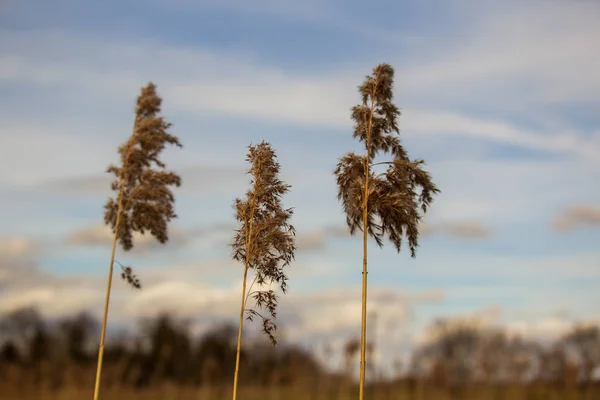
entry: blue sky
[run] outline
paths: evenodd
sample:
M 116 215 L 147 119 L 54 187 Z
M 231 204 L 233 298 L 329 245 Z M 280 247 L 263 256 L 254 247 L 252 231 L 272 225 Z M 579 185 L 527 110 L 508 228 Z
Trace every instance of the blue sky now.
M 387 340 L 388 354 L 400 353 L 419 341 L 420 333 L 437 316 L 475 315 L 530 335 L 556 335 L 573 320 L 597 319 L 597 288 L 600 283 L 600 90 L 599 3 L 588 1 L 373 1 L 368 7 L 356 1 L 153 1 L 55 2 L 8 0 L 0 5 L 0 201 L 0 237 L 0 313 L 22 305 L 38 305 L 48 316 L 101 306 L 109 249 L 106 231 L 101 228 L 102 205 L 110 194 L 106 165 L 116 161 L 116 149 L 130 134 L 134 102 L 142 86 L 152 79 L 164 101 L 163 111 L 185 148 L 165 151 L 164 160 L 184 177 L 183 187 L 176 192 L 179 218 L 172 225 L 172 242 L 161 248 L 142 238 L 136 251 L 118 256 L 121 261 L 134 264 L 147 288 L 134 295 L 117 283 L 111 318 L 115 322 L 165 309 L 203 320 L 234 318 L 242 270 L 229 259 L 233 199 L 246 191 L 245 156 L 248 145 L 266 139 L 275 146 L 285 179 L 293 186 L 284 203 L 297 209 L 294 219 L 300 247 L 296 262 L 290 269 L 290 294 L 280 306 L 291 339 L 338 343 L 358 332 L 361 255 L 360 238 L 344 235 L 344 222 L 332 172 L 339 157 L 360 147 L 352 139 L 349 109 L 360 100 L 355 88 L 378 62 L 392 63 L 396 71 L 395 101 L 404 114 L 400 117 L 401 139 L 412 157 L 423 159 L 442 192 L 428 213 L 416 261 L 390 248 L 370 247 L 370 303 L 385 323 L 395 322 L 405 337 Z

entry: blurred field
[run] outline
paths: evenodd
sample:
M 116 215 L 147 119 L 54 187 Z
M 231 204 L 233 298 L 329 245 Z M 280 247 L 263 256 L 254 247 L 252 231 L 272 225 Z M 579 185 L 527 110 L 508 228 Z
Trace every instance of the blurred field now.
M 411 388 L 405 382 L 393 385 L 388 384 L 367 388 L 367 399 L 380 400 L 502 400 L 600 400 L 600 387 L 576 388 L 557 388 L 542 385 L 530 386 L 513 385 L 505 388 L 492 387 L 491 385 L 465 387 L 451 393 L 449 389 L 440 388 L 430 384 L 420 383 Z M 251 400 L 348 400 L 357 398 L 357 387 L 337 387 L 322 385 L 289 386 L 285 387 L 242 387 L 239 393 L 240 399 Z M 116 387 L 102 389 L 100 398 L 118 400 L 172 400 L 229 399 L 231 395 L 231 386 L 207 388 L 184 388 L 171 385 L 161 385 L 161 386 L 139 390 Z M 43 389 L 31 391 L 20 389 L 4 387 L 0 394 L 1 400 L 63 400 L 91 398 L 93 388 L 62 388 L 58 390 Z
M 599 358 L 600 354 L 600 328 L 596 326 L 575 326 L 572 331 L 552 345 L 510 337 L 500 330 L 485 330 L 471 325 L 439 322 L 434 325 L 436 334 L 430 342 L 416 348 L 404 368 L 384 373 L 375 363 L 367 364 L 367 378 L 374 378 L 367 387 L 366 400 L 600 400 Z M 114 336 L 106 345 L 100 398 L 109 400 L 230 399 L 235 365 L 236 327 L 228 325 L 217 326 L 199 335 L 192 335 L 184 322 L 165 316 L 143 322 L 137 332 Z M 37 400 L 90 399 L 93 393 L 97 354 L 97 322 L 85 313 L 54 323 L 43 320 L 34 309 L 25 309 L 0 318 L 0 400 Z M 334 400 L 357 399 L 356 370 L 358 365 L 356 340 L 350 340 L 340 349 L 317 354 L 297 344 L 284 342 L 275 347 L 260 337 L 247 340 L 242 348 L 239 400 Z

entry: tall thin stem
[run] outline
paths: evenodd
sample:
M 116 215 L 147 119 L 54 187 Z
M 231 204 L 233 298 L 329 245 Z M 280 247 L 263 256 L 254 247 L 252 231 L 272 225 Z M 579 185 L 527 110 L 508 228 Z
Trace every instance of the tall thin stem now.
M 243 318 L 245 309 L 246 299 L 246 289 L 248 268 L 246 265 L 244 272 L 244 276 L 242 288 L 242 299 L 240 308 L 239 323 L 237 342 L 236 357 L 236 362 L 234 376 L 233 392 L 232 399 L 235 400 L 237 399 L 237 391 L 238 385 L 239 369 L 241 349 L 241 345 L 243 326 Z
M 364 168 L 365 172 L 365 186 L 363 204 L 363 260 L 362 283 L 362 302 L 361 325 L 360 363 L 359 388 L 359 400 L 364 400 L 364 392 L 366 373 L 366 341 L 367 337 L 366 333 L 367 323 L 367 278 L 368 270 L 367 266 L 368 238 L 368 208 L 369 186 L 370 164 L 370 144 L 373 115 L 375 103 L 375 94 L 379 79 L 378 73 L 371 95 L 371 104 L 369 116 L 369 121 L 367 129 L 366 148 L 365 164 Z
M 242 287 L 242 297 L 240 309 L 238 335 L 237 340 L 236 359 L 236 363 L 235 367 L 232 400 L 237 400 L 237 393 L 239 374 L 241 347 L 243 327 L 244 313 L 247 300 L 246 292 L 247 278 L 247 274 L 249 269 L 251 249 L 251 238 L 256 205 L 256 201 L 258 190 L 258 173 L 255 173 L 255 180 L 256 178 L 252 202 L 252 206 L 250 219 L 246 226 L 246 250 L 244 275 Z
M 361 324 L 360 364 L 359 389 L 359 399 L 364 400 L 365 371 L 366 367 L 366 341 L 367 297 L 367 276 L 368 272 L 367 268 L 368 234 L 368 212 L 367 208 L 368 200 L 368 192 L 369 176 L 368 161 L 369 157 L 367 154 L 365 171 L 366 171 L 365 187 L 363 211 L 363 260 L 362 283 L 362 301 Z
M 102 369 L 107 321 L 112 283 L 112 279 L 118 235 L 124 192 L 125 181 L 129 156 L 133 147 L 132 138 L 135 133 L 137 118 L 134 121 L 134 126 L 131 139 L 128 145 L 128 150 L 124 162 L 122 174 L 119 191 L 119 196 L 117 210 L 112 248 L 109 270 L 107 281 L 105 300 L 103 317 L 97 364 L 94 393 L 93 399 L 98 400 Z

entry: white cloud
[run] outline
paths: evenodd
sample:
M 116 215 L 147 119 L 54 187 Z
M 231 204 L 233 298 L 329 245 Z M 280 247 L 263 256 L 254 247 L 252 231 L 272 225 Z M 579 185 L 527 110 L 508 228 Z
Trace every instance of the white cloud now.
M 6 32 L 0 47 L 5 49 L 0 65 L 5 80 L 70 85 L 70 90 L 91 90 L 122 100 L 131 98 L 149 76 L 156 80 L 165 99 L 165 108 L 204 113 L 217 113 L 314 126 L 348 128 L 351 123 L 347 109 L 359 100 L 355 87 L 366 71 L 350 69 L 311 75 L 288 72 L 260 63 L 250 55 L 207 51 L 200 48 L 183 48 L 165 47 L 149 41 L 113 44 L 87 38 L 78 38 L 59 32 L 17 34 Z M 489 96 L 489 88 L 481 83 L 492 82 L 500 86 L 519 79 L 541 81 L 536 89 L 527 89 L 527 96 L 537 96 L 535 101 L 542 102 L 545 95 L 542 91 L 552 87 L 568 88 L 576 101 L 596 93 L 600 87 L 600 58 L 594 56 L 593 47 L 584 37 L 593 37 L 598 28 L 590 17 L 576 8 L 568 15 L 582 17 L 576 21 L 571 17 L 558 33 L 554 26 L 557 16 L 563 17 L 566 9 L 551 7 L 542 13 L 537 10 L 525 10 L 524 16 L 510 13 L 498 16 L 486 17 L 471 41 L 457 42 L 458 51 L 444 53 L 434 47 L 427 47 L 422 51 L 435 53 L 414 67 L 398 68 L 397 90 L 401 99 L 407 91 L 408 104 L 400 104 L 407 112 L 400 122 L 406 134 L 418 133 L 451 134 L 503 142 L 548 151 L 563 151 L 594 156 L 600 152 L 598 144 L 578 132 L 528 132 L 505 121 L 479 118 L 447 110 L 453 106 L 436 102 L 449 90 L 448 85 L 457 85 L 451 92 L 469 98 L 472 105 L 495 105 L 493 96 Z M 508 95 L 515 108 L 527 106 L 516 88 Z M 103 69 L 99 69 L 89 60 L 102 60 Z M 411 93 L 419 93 L 427 101 L 419 101 Z M 77 49 L 70 53 L 64 53 L 64 49 Z M 557 53 L 558 46 L 566 50 Z M 584 66 L 585 72 L 576 67 Z
M 126 301 L 123 307 L 123 313 L 128 316 L 133 316 L 153 317 L 163 312 L 167 312 L 176 316 L 187 318 L 191 317 L 214 318 L 221 318 L 229 316 L 234 320 L 236 307 L 239 307 L 240 290 L 236 286 L 228 289 L 219 289 L 203 284 L 192 283 L 183 281 L 164 280 L 163 282 L 152 285 L 145 285 L 144 289 Z
M 22 256 L 25 256 L 37 250 L 38 248 L 37 244 L 32 241 L 32 240 L 25 237 L 16 237 L 12 236 L 4 237 L 0 236 L 0 260 L 5 259 L 18 258 Z
M 80 175 L 94 174 L 104 170 L 111 161 L 116 158 L 118 143 L 113 143 L 105 137 L 99 129 L 86 127 L 86 134 L 82 135 L 79 131 L 84 124 L 80 125 L 69 123 L 50 124 L 45 126 L 32 124 L 24 121 L 10 122 L 3 121 L 0 127 L 0 183 L 6 183 L 16 185 L 26 185 L 35 183 L 41 180 L 59 177 L 66 178 Z
M 348 110 L 353 104 L 352 97 L 348 96 L 349 90 L 353 91 L 353 86 L 333 77 L 322 77 L 309 79 L 290 76 L 284 76 L 280 73 L 269 72 L 269 76 L 263 72 L 251 81 L 214 78 L 210 81 L 222 83 L 203 83 L 183 82 L 172 85 L 165 85 L 164 95 L 171 103 L 172 107 L 192 112 L 217 112 L 226 115 L 233 115 L 277 122 L 337 128 L 349 126 Z M 211 94 L 207 96 L 198 96 L 199 93 Z
M 36 268 L 35 263 L 28 261 L 20 261 L 8 259 L 0 259 L 0 289 L 10 288 L 16 290 L 22 287 L 28 287 L 32 285 L 32 282 L 38 282 L 42 279 L 51 279 L 48 274 L 46 274 Z
M 492 232 L 491 230 L 479 222 L 475 221 L 447 221 L 434 224 L 421 223 L 419 232 L 424 235 L 440 234 L 441 233 L 453 237 L 469 239 L 485 238 L 491 236 Z
M 530 132 L 506 122 L 481 119 L 450 112 L 408 110 L 404 114 L 401 121 L 403 130 L 410 134 L 447 134 L 459 137 L 467 137 L 499 143 L 511 144 L 520 147 L 560 154 L 570 154 L 595 160 L 600 154 L 600 130 L 594 136 L 587 138 L 583 133 L 571 131 L 555 132 L 551 131 L 539 132 Z
M 87 246 L 104 246 L 108 247 L 112 244 L 114 236 L 110 227 L 101 223 L 96 223 L 91 225 L 78 229 L 71 233 L 65 238 L 65 242 L 70 245 Z M 146 252 L 148 250 L 160 248 L 162 245 L 156 241 L 154 237 L 148 233 L 143 235 L 138 232 L 134 232 L 133 236 L 134 246 L 134 250 L 137 254 Z M 175 226 L 169 227 L 169 240 L 168 242 L 170 246 L 180 246 L 185 244 L 192 239 L 192 235 L 182 230 Z
M 587 252 L 576 253 L 572 252 L 562 255 L 529 255 L 501 254 L 495 253 L 491 256 L 485 253 L 457 254 L 450 250 L 440 252 L 424 252 L 419 254 L 413 262 L 415 266 L 411 273 L 412 277 L 430 278 L 451 277 L 455 279 L 483 278 L 490 279 L 498 278 L 504 281 L 483 286 L 466 287 L 461 284 L 450 286 L 453 295 L 471 299 L 504 296 L 512 290 L 517 290 L 520 294 L 529 285 L 540 283 L 539 287 L 532 287 L 529 291 L 528 296 L 540 296 L 539 300 L 543 302 L 549 291 L 557 291 L 563 279 L 600 279 L 600 271 L 597 267 L 600 259 L 600 252 L 594 249 Z M 579 294 L 594 295 L 589 290 L 582 290 Z M 397 269 L 395 265 L 388 267 L 383 264 L 381 268 Z M 559 289 L 567 291 L 570 286 L 566 286 Z M 540 281 L 540 277 L 544 277 L 543 286 Z M 506 282 L 507 278 L 513 281 Z M 482 291 L 481 287 L 487 288 Z
M 320 250 L 325 248 L 326 242 L 326 236 L 324 232 L 320 230 L 316 230 L 311 232 L 307 232 L 296 237 L 296 244 L 299 251 L 314 250 Z
M 439 57 L 429 57 L 430 63 L 406 70 L 403 80 L 411 93 L 427 88 L 448 91 L 451 96 L 457 96 L 462 99 L 469 97 L 505 107 L 518 107 L 522 105 L 551 101 L 585 100 L 598 99 L 598 89 L 600 85 L 600 60 L 595 43 L 590 42 L 589 38 L 600 36 L 600 29 L 596 21 L 597 7 L 589 2 L 554 2 L 545 2 L 543 9 L 536 5 L 529 6 L 522 3 L 492 12 L 480 13 L 477 27 L 456 46 L 452 46 Z M 505 90 L 509 85 L 510 94 Z M 500 104 L 505 101 L 513 104 Z
M 550 343 L 562 337 L 573 329 L 575 325 L 573 320 L 567 316 L 555 313 L 551 314 L 541 314 L 533 318 L 526 319 L 514 318 L 505 318 L 503 307 L 490 305 L 469 313 L 448 317 L 430 324 L 415 337 L 415 344 L 419 346 L 434 342 L 442 335 L 457 330 L 467 328 L 483 332 L 493 332 L 499 328 L 504 330 L 508 336 L 517 336 L 525 339 Z M 582 326 L 598 326 L 599 320 L 583 320 L 578 323 Z
M 179 317 L 200 320 L 236 320 L 240 300 L 241 276 L 241 267 L 230 260 L 215 260 L 197 264 L 147 269 L 138 274 L 142 279 L 143 290 L 131 290 L 115 272 L 110 314 L 111 321 L 134 321 L 141 317 L 154 317 L 165 311 Z M 344 337 L 357 332 L 360 325 L 360 286 L 347 286 L 311 292 L 296 292 L 281 297 L 278 315 L 278 319 L 286 337 L 306 343 L 318 341 L 330 337 Z M 104 277 L 78 277 L 62 278 L 35 273 L 30 275 L 30 279 L 17 287 L 9 285 L 6 290 L 0 292 L 0 313 L 6 313 L 21 307 L 34 306 L 39 308 L 42 313 L 50 317 L 62 316 L 90 308 L 99 318 L 104 296 Z M 413 304 L 442 300 L 444 295 L 439 289 L 411 292 L 373 285 L 369 291 L 369 310 L 375 311 L 378 325 L 389 331 L 408 329 Z M 214 284 L 215 277 L 227 278 L 229 284 L 219 286 Z
M 556 218 L 552 223 L 553 228 L 558 231 L 568 231 L 579 227 L 588 226 L 595 227 L 600 226 L 600 206 L 596 206 L 588 204 L 578 204 L 570 207 L 563 211 L 563 213 Z
M 545 160 L 495 160 L 457 160 L 428 163 L 427 167 L 441 191 L 430 210 L 426 222 L 445 219 L 478 221 L 486 225 L 502 226 L 527 219 L 546 220 L 552 218 L 558 208 L 562 208 L 564 204 L 571 204 L 579 202 L 592 202 L 600 196 L 600 188 L 590 184 L 600 176 L 600 164 L 592 160 L 555 159 Z
M 285 297 L 281 307 L 288 307 L 294 310 L 295 317 L 284 327 L 288 337 L 294 340 L 301 340 L 308 338 L 318 340 L 344 338 L 358 334 L 360 325 L 361 296 L 360 287 L 339 287 L 308 294 L 291 294 Z M 443 301 L 444 293 L 439 290 L 431 290 L 415 292 L 409 292 L 389 287 L 371 286 L 368 293 L 368 309 L 369 319 L 374 325 L 371 329 L 384 330 L 389 337 L 387 341 L 392 342 L 398 339 L 396 332 L 409 329 L 412 316 L 412 306 L 419 303 Z
M 463 238 L 482 238 L 487 237 L 491 235 L 491 231 L 479 223 L 475 222 L 465 221 L 467 222 L 457 222 L 447 223 L 442 226 L 443 231 L 449 235 L 458 237 Z
M 70 287 L 69 289 L 45 285 L 28 289 L 23 289 L 11 291 L 1 296 L 2 300 L 0 303 L 0 314 L 4 313 L 8 313 L 17 309 L 29 307 L 36 307 L 44 316 L 52 318 L 72 315 L 78 312 L 83 311 L 100 303 L 102 296 L 101 291 L 86 287 Z
M 507 323 L 506 328 L 509 333 L 513 335 L 517 335 L 529 339 L 540 340 L 545 343 L 549 343 L 558 339 L 572 330 L 574 326 L 574 321 L 566 316 L 556 315 L 546 315 L 533 320 L 515 320 Z M 585 320 L 577 322 L 583 326 L 597 326 L 600 321 L 596 320 Z
M 241 266 L 228 259 L 216 259 L 194 264 L 153 267 L 140 271 L 143 287 L 141 291 L 130 289 L 115 273 L 110 314 L 111 322 L 137 321 L 141 317 L 153 317 L 165 311 L 179 317 L 192 319 L 206 325 L 207 321 L 226 321 L 235 322 L 240 300 Z M 278 316 L 282 336 L 285 340 L 298 341 L 307 344 L 340 343 L 359 334 L 360 318 L 360 286 L 332 286 L 314 291 L 293 292 L 281 297 Z M 104 296 L 104 276 L 63 278 L 44 274 L 35 268 L 23 272 L 26 278 L 17 285 L 14 276 L 0 293 L 0 314 L 22 307 L 36 306 L 48 317 L 58 317 L 89 309 L 99 318 Z M 369 332 L 379 342 L 378 359 L 383 365 L 391 365 L 404 346 L 421 343 L 428 338 L 426 331 L 415 337 L 413 306 L 425 303 L 437 303 L 446 299 L 446 291 L 437 289 L 408 291 L 388 286 L 370 285 L 368 306 L 370 322 Z M 571 325 L 562 317 L 535 319 L 503 318 L 503 307 L 492 304 L 463 317 L 485 328 L 500 322 L 512 332 L 529 337 L 555 338 Z M 531 266 L 550 274 L 554 273 L 554 267 L 546 261 Z M 554 260 L 556 264 L 564 265 L 566 260 Z M 471 288 L 471 292 L 482 292 L 481 288 Z M 256 328 L 256 324 L 248 324 L 249 329 Z M 461 289 L 459 294 L 470 296 Z M 229 283 L 217 285 L 217 281 Z M 494 265 L 487 266 L 496 269 Z
M 568 48 L 573 60 L 555 63 L 554 28 L 551 23 L 557 11 L 552 9 L 538 22 L 524 25 L 525 17 L 515 23 L 520 33 L 509 37 L 525 53 L 515 54 L 512 45 L 501 43 L 503 23 L 509 16 L 492 17 L 492 23 L 482 25 L 472 41 L 456 42 L 457 51 L 446 53 L 432 46 L 422 49 L 427 55 L 415 68 L 403 65 L 397 68 L 397 91 L 404 114 L 399 121 L 404 134 L 428 144 L 436 153 L 446 154 L 445 142 L 426 137 L 454 136 L 464 144 L 465 140 L 512 144 L 516 146 L 588 160 L 584 161 L 538 162 L 474 160 L 467 157 L 459 162 L 437 163 L 435 158 L 429 160 L 430 169 L 442 192 L 432 209 L 430 221 L 438 219 L 474 220 L 487 225 L 498 219 L 507 224 L 523 218 L 545 218 L 564 202 L 590 201 L 599 196 L 589 185 L 599 175 L 600 133 L 591 135 L 569 126 L 530 130 L 502 118 L 476 117 L 447 103 L 436 101 L 446 92 L 468 99 L 471 104 L 495 106 L 495 101 L 488 88 L 481 90 L 483 80 L 499 84 L 540 73 L 546 79 L 570 88 L 574 82 L 594 83 L 587 72 L 567 74 L 571 66 L 583 63 L 592 48 L 580 44 Z M 31 82 L 60 88 L 76 97 L 122 102 L 123 106 L 130 107 L 139 88 L 148 79 L 155 79 L 165 100 L 165 116 L 177 116 L 183 110 L 201 119 L 204 113 L 255 117 L 261 120 L 347 129 L 350 125 L 348 110 L 358 99 L 355 86 L 367 71 L 351 68 L 314 74 L 289 72 L 270 66 L 248 54 L 208 51 L 201 48 L 170 47 L 149 41 L 109 43 L 59 32 L 4 32 L 0 41 L 0 79 L 12 82 Z M 90 131 L 89 124 L 63 124 L 33 127 L 17 120 L 0 127 L 0 157 L 3 166 L 0 180 L 13 184 L 32 184 L 54 178 L 92 176 L 105 168 L 107 161 L 116 157 L 115 148 L 122 140 L 106 141 L 100 130 L 94 135 L 80 135 Z M 595 28 L 587 17 L 575 24 L 571 18 L 563 28 L 567 41 L 574 43 Z M 223 185 L 210 185 L 210 174 L 200 173 L 200 180 L 184 180 L 183 192 L 207 187 L 223 189 Z M 508 96 L 516 108 L 528 106 L 518 90 Z M 539 89 L 527 89 L 527 94 L 543 102 L 543 95 Z M 30 150 L 21 154 L 11 149 L 26 147 Z M 526 53 L 531 60 L 518 62 Z M 186 148 L 174 161 L 189 153 Z M 413 93 L 422 94 L 424 101 L 417 99 Z M 463 152 L 453 155 L 454 160 L 463 156 Z M 447 90 L 456 81 L 456 90 Z M 124 125 L 118 129 L 127 131 L 130 126 Z M 535 116 L 540 107 L 530 112 Z M 555 190 L 558 181 L 562 190 Z M 206 157 L 215 156 L 210 150 Z
M 326 247 L 328 240 L 333 239 L 350 238 L 351 236 L 347 227 L 341 224 L 339 225 L 330 225 L 307 231 L 297 232 L 296 239 L 296 244 L 299 251 L 306 251 L 321 250 Z
M 60 32 L 45 32 L 43 37 L 33 34 L 13 34 L 4 31 L 0 48 L 6 49 L 0 60 L 0 79 L 15 82 L 29 82 L 41 84 L 66 85 L 72 90 L 84 88 L 121 100 L 131 98 L 147 80 L 154 79 L 165 102 L 165 109 L 176 109 L 197 112 L 213 112 L 295 123 L 306 123 L 329 126 L 347 125 L 349 108 L 353 102 L 343 94 L 355 92 L 354 83 L 339 79 L 339 74 L 329 74 L 319 77 L 304 77 L 287 73 L 275 68 L 259 64 L 249 56 L 223 52 L 213 53 L 197 48 L 170 48 L 147 42 L 112 44 L 90 39 L 76 38 Z M 60 58 L 47 50 L 55 48 L 60 55 L 62 50 L 56 48 L 56 43 L 61 43 L 61 47 L 80 50 L 64 58 Z M 106 66 L 99 70 L 87 60 L 101 60 Z

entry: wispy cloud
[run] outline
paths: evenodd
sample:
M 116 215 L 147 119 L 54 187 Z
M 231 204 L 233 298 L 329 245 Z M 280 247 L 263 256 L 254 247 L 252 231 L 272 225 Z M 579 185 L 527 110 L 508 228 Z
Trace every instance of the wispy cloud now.
M 330 239 L 343 238 L 348 238 L 351 236 L 347 228 L 342 225 L 328 225 L 330 226 L 325 226 L 319 229 L 315 229 L 310 231 L 299 233 L 296 240 L 297 246 L 300 251 L 306 251 L 321 250 L 325 248 L 328 240 Z
M 600 30 L 595 21 L 599 6 L 590 2 L 546 2 L 542 11 L 538 6 L 512 3 L 506 3 L 506 7 L 491 8 L 482 13 L 470 37 L 455 42 L 463 45 L 452 47 L 427 65 L 416 67 L 406 75 L 405 83 L 416 88 L 424 86 L 463 89 L 452 93 L 462 99 L 479 99 L 492 88 L 499 90 L 486 101 L 496 105 L 509 99 L 514 104 L 521 104 L 525 101 L 544 102 L 578 100 L 597 100 L 600 81 L 600 60 L 589 43 L 589 38 L 597 36 Z M 515 96 L 520 88 L 520 96 Z M 504 107 L 513 107 L 510 103 Z M 508 88 L 502 89 L 508 83 Z
M 134 247 L 130 252 L 135 255 L 150 255 L 150 253 L 159 250 L 172 252 L 180 249 L 199 239 L 210 240 L 218 239 L 224 234 L 228 234 L 232 232 L 232 225 L 221 224 L 217 224 L 201 227 L 200 226 L 182 229 L 175 224 L 169 228 L 169 241 L 165 244 L 161 244 L 153 237 L 149 234 L 143 235 L 134 231 Z M 112 243 L 113 239 L 112 229 L 103 223 L 94 223 L 75 230 L 67 235 L 64 240 L 64 244 L 71 246 L 99 246 L 108 249 Z
M 115 44 L 89 38 L 76 38 L 64 32 L 45 32 L 43 37 L 32 33 L 20 34 L 5 32 L 4 54 L 0 61 L 0 76 L 6 80 L 70 86 L 72 90 L 91 89 L 100 95 L 127 100 L 145 80 L 157 79 L 169 108 L 196 113 L 215 113 L 271 121 L 335 128 L 349 128 L 348 110 L 358 99 L 354 87 L 364 72 L 354 68 L 338 71 L 327 71 L 316 75 L 300 74 L 261 63 L 250 56 L 185 47 L 166 47 L 150 40 Z M 553 7 L 532 25 L 529 19 L 509 14 L 491 17 L 491 22 L 480 27 L 476 41 L 457 53 L 436 55 L 438 59 L 413 67 L 398 68 L 399 97 L 407 115 L 401 120 L 404 132 L 409 135 L 416 133 L 447 134 L 506 143 L 545 151 L 575 153 L 593 157 L 600 153 L 599 134 L 589 137 L 580 132 L 543 130 L 534 132 L 491 118 L 476 118 L 438 100 L 447 92 L 467 96 L 474 105 L 494 107 L 496 103 L 483 82 L 497 82 L 502 85 L 527 79 L 541 82 L 536 90 L 527 90 L 528 96 L 536 96 L 537 106 L 531 109 L 530 115 L 545 118 L 538 111 L 546 95 L 540 91 L 559 85 L 573 91 L 573 79 L 582 83 L 575 93 L 581 100 L 582 90 L 589 90 L 590 96 L 596 96 L 600 82 L 598 60 L 592 57 L 584 37 L 591 37 L 596 27 L 580 10 L 573 13 L 584 16 L 576 25 L 569 19 L 558 37 L 553 22 L 564 10 Z M 510 94 L 516 108 L 528 106 L 516 86 Z M 557 40 L 570 50 L 570 58 L 555 52 Z M 506 44 L 507 25 L 517 28 Z M 68 54 L 55 47 L 57 43 L 74 51 Z M 34 48 L 41 50 L 32 53 L 22 50 Z M 168 69 L 164 62 L 155 60 L 169 60 Z M 55 49 L 61 59 L 48 49 Z M 585 66 L 585 72 L 578 69 L 579 65 Z M 528 57 L 518 56 L 527 53 Z
M 556 154 L 563 154 L 584 157 L 594 161 L 600 154 L 600 130 L 590 136 L 582 132 L 566 131 L 553 131 L 533 132 L 517 127 L 506 122 L 474 118 L 456 113 L 446 112 L 409 111 L 404 114 L 402 127 L 408 134 L 418 134 L 451 135 L 455 137 L 464 137 L 498 143 L 503 143 L 525 148 Z
M 586 227 L 600 227 L 600 206 L 597 206 L 589 204 L 579 204 L 566 208 L 552 223 L 552 227 L 557 231 L 561 232 L 570 231 L 574 229 Z
M 28 255 L 36 250 L 38 246 L 37 243 L 33 242 L 32 240 L 25 237 L 13 237 L 8 236 L 4 237 L 0 237 L 0 259 L 17 258 Z
M 165 311 L 182 318 L 222 320 L 234 320 L 239 302 L 239 265 L 230 260 L 215 260 L 191 265 L 159 267 L 144 271 L 144 288 L 140 291 L 132 291 L 124 284 L 114 284 L 111 319 L 123 322 L 135 320 L 141 317 L 154 317 Z M 26 280 L 14 275 L 5 277 L 4 282 L 9 285 L 2 293 L 1 314 L 20 308 L 32 306 L 37 307 L 48 317 L 58 317 L 88 309 L 99 316 L 101 301 L 104 293 L 101 283 L 105 278 L 98 276 L 60 277 L 45 274 L 35 267 L 30 266 Z M 305 341 L 327 334 L 347 334 L 360 324 L 360 314 L 356 312 L 356 301 L 360 302 L 359 287 L 342 287 L 318 291 L 296 292 L 281 298 L 281 320 L 285 329 L 296 339 Z M 374 286 L 370 293 L 370 307 L 377 311 L 378 317 L 383 325 L 402 324 L 402 318 L 409 317 L 409 308 L 416 303 L 443 301 L 444 293 L 438 289 L 406 292 L 395 288 Z M 203 278 L 208 274 L 214 278 L 219 271 L 228 276 L 229 284 L 225 286 L 216 286 Z M 323 320 L 330 321 L 324 326 Z
M 466 239 L 477 239 L 490 237 L 492 234 L 492 230 L 484 226 L 482 223 L 474 221 L 452 221 L 448 222 L 440 222 L 433 224 L 422 223 L 420 226 L 420 233 L 425 236 L 434 235 L 444 235 L 457 238 Z M 297 244 L 298 250 L 302 252 L 311 251 L 317 251 L 326 249 L 329 239 L 348 239 L 352 237 L 349 232 L 348 228 L 342 225 L 335 226 L 331 225 L 318 229 L 307 231 L 299 232 L 297 236 Z M 355 235 L 360 235 L 360 232 L 356 232 Z
M 243 187 L 249 179 L 244 168 L 240 166 L 216 165 L 208 165 L 204 166 L 192 166 L 174 169 L 181 177 L 184 184 L 181 188 L 176 188 L 178 193 L 189 194 L 212 194 L 224 192 L 230 193 L 235 188 Z M 102 175 L 82 175 L 65 178 L 52 178 L 30 183 L 25 186 L 47 191 L 57 194 L 70 195 L 79 195 L 95 197 L 102 196 L 115 196 L 115 192 L 111 191 L 111 182 L 115 179 L 114 175 L 106 174 Z
M 452 222 L 445 222 L 432 225 L 423 223 L 421 226 L 422 230 L 421 232 L 426 235 L 439 234 L 444 234 L 450 236 L 467 239 L 485 238 L 491 236 L 492 231 L 479 222 L 469 221 L 454 221 Z
M 526 220 L 535 220 L 543 224 L 554 214 L 557 207 L 561 207 L 565 204 L 581 202 L 583 198 L 591 201 L 600 195 L 600 190 L 589 184 L 600 177 L 600 163 L 579 158 L 531 160 L 527 158 L 513 159 L 492 158 L 486 160 L 484 156 L 481 160 L 454 160 L 429 163 L 428 169 L 437 179 L 442 192 L 431 211 L 427 222 L 435 220 L 470 220 L 479 221 L 486 225 L 503 226 Z M 461 184 L 451 184 L 461 179 Z M 562 190 L 556 189 L 559 184 Z

